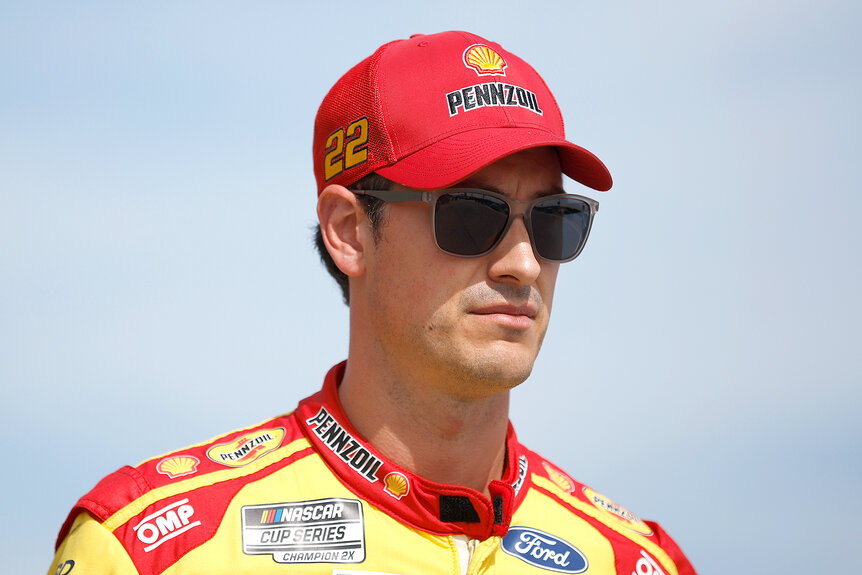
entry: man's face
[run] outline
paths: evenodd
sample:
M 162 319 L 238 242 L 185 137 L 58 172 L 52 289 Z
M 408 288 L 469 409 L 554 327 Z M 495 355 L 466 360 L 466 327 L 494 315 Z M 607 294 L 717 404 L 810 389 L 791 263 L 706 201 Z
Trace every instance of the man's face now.
M 436 248 L 431 229 L 430 206 L 425 202 L 390 203 L 381 236 L 372 253 L 368 253 L 363 299 L 364 318 L 360 333 L 374 338 L 390 369 L 400 381 L 434 381 L 444 390 L 461 397 L 482 397 L 510 389 L 525 380 L 530 373 L 548 325 L 558 265 L 536 259 L 522 218 L 516 218 L 497 247 L 484 257 L 466 258 L 447 254 Z M 495 163 L 457 185 L 494 191 L 522 201 L 563 191 L 559 159 L 553 148 L 537 148 L 514 154 Z

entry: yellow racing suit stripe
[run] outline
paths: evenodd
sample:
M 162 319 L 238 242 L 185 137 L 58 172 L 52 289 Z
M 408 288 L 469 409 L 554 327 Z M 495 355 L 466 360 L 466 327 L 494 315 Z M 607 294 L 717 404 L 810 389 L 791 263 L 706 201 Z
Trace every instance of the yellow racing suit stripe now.
M 108 530 L 112 531 L 140 513 L 149 506 L 163 499 L 199 488 L 253 474 L 294 454 L 310 447 L 308 440 L 302 437 L 280 448 L 244 467 L 226 469 L 160 487 L 147 492 L 106 519 L 103 524 Z
M 531 478 L 534 484 L 545 489 L 579 511 L 599 521 L 604 525 L 639 545 L 655 557 L 666 570 L 667 575 L 679 575 L 675 563 L 663 549 L 648 538 L 629 529 L 615 521 L 607 521 L 608 516 L 591 505 L 576 498 L 561 489 L 552 481 L 534 473 Z

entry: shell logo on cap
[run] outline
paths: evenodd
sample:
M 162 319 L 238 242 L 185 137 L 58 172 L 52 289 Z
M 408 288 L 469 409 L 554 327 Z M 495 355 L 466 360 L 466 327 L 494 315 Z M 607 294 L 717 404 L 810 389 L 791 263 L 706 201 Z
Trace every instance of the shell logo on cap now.
M 480 44 L 470 46 L 466 49 L 463 56 L 463 60 L 466 66 L 474 70 L 479 76 L 488 75 L 498 75 L 505 76 L 505 71 L 507 64 L 503 57 L 488 46 Z
M 399 500 L 409 492 L 409 483 L 407 477 L 399 472 L 391 472 L 386 475 L 383 481 L 384 483 L 384 490 L 386 493 Z
M 156 469 L 160 473 L 166 475 L 171 479 L 195 473 L 200 460 L 194 456 L 188 455 L 181 455 L 163 459 L 157 464 Z

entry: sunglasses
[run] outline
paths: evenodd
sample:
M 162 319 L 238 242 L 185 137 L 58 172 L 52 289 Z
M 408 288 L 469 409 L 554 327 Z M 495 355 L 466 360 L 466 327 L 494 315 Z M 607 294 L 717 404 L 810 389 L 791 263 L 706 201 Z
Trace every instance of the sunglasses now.
M 535 254 L 539 259 L 555 263 L 567 262 L 576 258 L 582 250 L 588 237 L 594 215 L 598 210 L 598 201 L 573 194 L 558 194 L 540 197 L 527 201 L 519 201 L 491 191 L 466 188 L 450 188 L 436 191 L 354 190 L 355 194 L 372 196 L 386 202 L 422 201 L 431 204 L 432 228 L 436 245 L 447 254 L 465 257 L 478 257 L 490 253 L 502 240 L 515 217 L 522 216 Z

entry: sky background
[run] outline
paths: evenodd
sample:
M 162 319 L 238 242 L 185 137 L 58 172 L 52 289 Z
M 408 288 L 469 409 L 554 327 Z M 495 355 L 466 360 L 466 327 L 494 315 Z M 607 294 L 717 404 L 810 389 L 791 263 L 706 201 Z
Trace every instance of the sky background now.
M 702 573 L 847 572 L 858 560 L 858 530 L 862 507 L 862 321 L 860 132 L 862 3 L 848 1 L 587 2 L 442 1 L 421 8 L 406 2 L 151 2 L 0 2 L 0 452 L 2 456 L 0 546 L 3 573 L 47 572 L 57 530 L 76 499 L 112 470 L 289 411 L 299 399 L 317 390 L 327 369 L 346 356 L 347 314 L 335 285 L 320 265 L 311 243 L 316 197 L 311 162 L 312 123 L 318 104 L 339 75 L 387 41 L 419 33 L 464 28 L 497 42 L 527 60 L 544 76 L 562 108 L 569 138 L 602 157 L 614 176 L 614 189 L 600 195 L 571 182 L 568 190 L 601 200 L 589 245 L 578 260 L 561 268 L 550 331 L 531 378 L 513 394 L 512 419 L 522 441 L 636 514 L 661 521 Z

